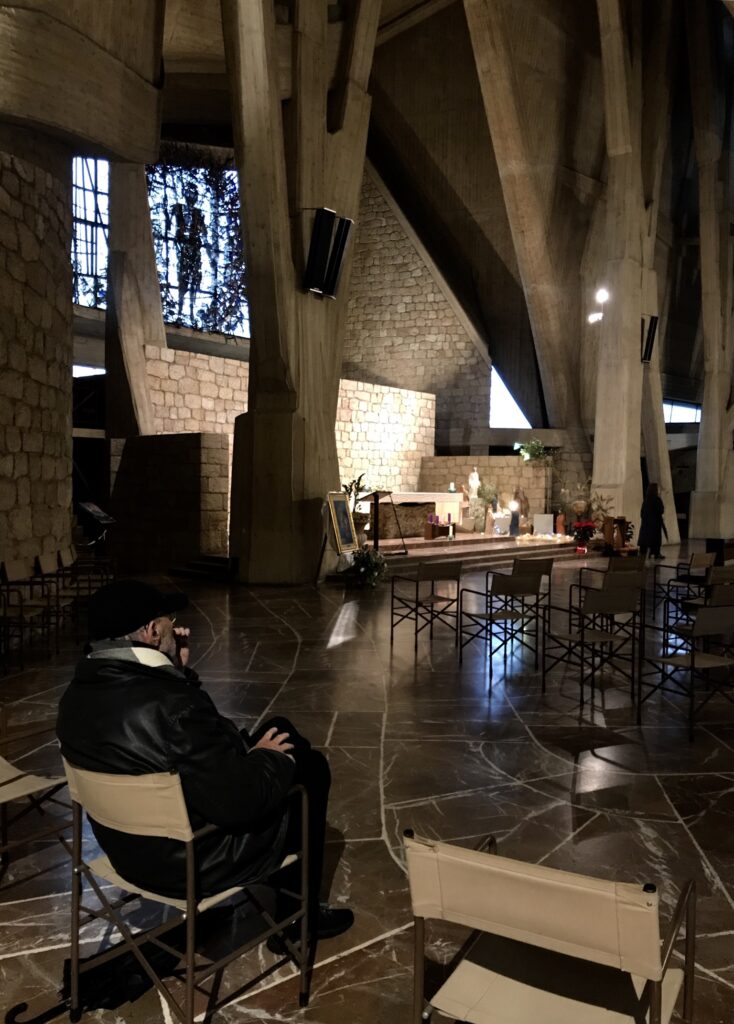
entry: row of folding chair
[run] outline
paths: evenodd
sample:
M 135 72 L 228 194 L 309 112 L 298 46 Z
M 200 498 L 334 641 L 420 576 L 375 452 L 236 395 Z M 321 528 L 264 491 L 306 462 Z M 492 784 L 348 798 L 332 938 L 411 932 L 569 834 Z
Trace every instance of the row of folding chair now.
M 52 649 L 59 650 L 60 627 L 65 619 L 72 618 L 78 622 L 78 615 L 93 592 L 112 578 L 111 564 L 105 560 L 79 558 L 73 544 L 57 552 L 41 554 L 34 558 L 4 561 L 0 569 L 0 651 L 4 668 L 9 664 L 13 655 L 17 654 L 19 665 L 23 668 L 26 648 L 37 642 L 50 654 Z

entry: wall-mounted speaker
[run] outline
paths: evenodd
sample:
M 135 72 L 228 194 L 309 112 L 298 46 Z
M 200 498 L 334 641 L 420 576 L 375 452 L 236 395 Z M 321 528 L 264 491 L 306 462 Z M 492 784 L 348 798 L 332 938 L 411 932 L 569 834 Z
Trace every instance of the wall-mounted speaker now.
M 337 217 L 335 211 L 325 208 L 316 210 L 306 266 L 303 279 L 303 289 L 317 294 L 334 298 L 337 292 L 345 254 L 354 222 L 347 218 Z

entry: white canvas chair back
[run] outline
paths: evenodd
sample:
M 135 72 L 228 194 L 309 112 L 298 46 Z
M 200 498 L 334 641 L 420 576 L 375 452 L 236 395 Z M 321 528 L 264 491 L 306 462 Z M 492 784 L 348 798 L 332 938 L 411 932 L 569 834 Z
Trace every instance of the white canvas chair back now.
M 695 637 L 718 635 L 728 635 L 734 633 L 734 607 L 729 605 L 707 606 L 701 607 L 697 610 L 692 632 Z
M 513 560 L 512 571 L 512 576 L 525 575 L 535 576 L 535 575 L 551 577 L 554 559 L 550 558 L 540 559 L 525 559 L 517 558 Z
M 497 573 L 492 576 L 490 592 L 492 596 L 539 596 L 541 591 L 542 575 L 536 573 L 530 574 L 517 574 L 508 576 Z
M 428 563 L 423 562 L 418 565 L 417 577 L 419 581 L 459 581 L 461 576 L 462 562 Z
M 616 615 L 633 613 L 638 610 L 640 599 L 640 590 L 636 587 L 617 586 L 610 588 L 605 588 L 601 590 L 588 590 L 584 596 L 582 611 L 583 615 L 600 614 Z M 632 574 L 622 576 L 623 579 L 628 579 Z
M 582 959 L 617 968 L 656 982 L 662 978 L 657 892 L 645 892 L 641 885 L 620 883 L 588 877 L 437 842 L 406 838 L 405 842 L 412 907 L 415 917 L 445 920 Z
M 645 584 L 645 574 L 644 570 L 628 570 L 625 571 L 615 570 L 607 572 L 603 575 L 601 589 L 606 590 L 625 588 L 629 589 L 636 588 L 642 588 Z M 623 561 L 623 559 L 615 559 L 611 561 Z
M 72 567 L 74 560 L 72 553 L 71 547 L 67 546 L 59 550 L 58 554 L 60 566 L 65 569 L 68 569 Z
M 164 837 L 189 842 L 193 837 L 179 776 L 174 773 L 158 773 L 134 776 L 92 772 L 74 767 L 64 759 L 64 767 L 72 799 L 83 807 L 91 817 L 104 826 L 134 835 Z
M 707 570 L 706 577 L 706 582 L 711 585 L 728 584 L 734 583 L 734 565 L 713 565 Z
M 628 556 L 626 557 L 613 557 L 609 559 L 608 572 L 614 573 L 637 572 L 644 570 L 645 560 L 642 556 Z
M 689 571 L 704 569 L 708 569 L 714 565 L 716 556 L 715 553 L 702 553 L 700 552 L 692 554 L 689 564 Z

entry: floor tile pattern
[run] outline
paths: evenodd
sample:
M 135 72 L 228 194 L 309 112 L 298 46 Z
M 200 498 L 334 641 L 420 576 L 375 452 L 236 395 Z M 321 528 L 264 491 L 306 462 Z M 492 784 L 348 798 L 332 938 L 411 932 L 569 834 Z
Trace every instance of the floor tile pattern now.
M 642 729 L 637 726 L 627 687 L 610 672 L 581 710 L 575 671 L 561 664 L 542 695 L 539 675 L 526 655 L 496 662 L 493 691 L 489 694 L 485 647 L 473 643 L 460 670 L 450 634 L 440 629 L 415 652 L 408 627 L 389 645 L 389 588 L 366 592 L 337 588 L 226 588 L 197 584 L 187 588 L 192 600 L 185 621 L 193 628 L 192 660 L 222 713 L 248 728 L 274 713 L 288 716 L 329 758 L 334 773 L 326 879 L 332 903 L 352 905 L 357 916 L 353 930 L 319 948 L 310 1006 L 300 1012 L 291 969 L 285 968 L 216 1015 L 217 1022 L 408 1023 L 411 991 L 411 920 L 401 848 L 402 830 L 470 845 L 493 832 L 502 854 L 599 876 L 659 884 L 666 916 L 673 909 L 680 883 L 693 875 L 699 886 L 696 1016 L 697 1024 L 729 1024 L 734 1018 L 734 708 L 720 697 L 710 701 L 692 745 L 679 706 L 661 695 L 648 703 Z M 0 884 L 0 1008 L 6 1021 L 42 1021 L 64 1016 L 59 996 L 68 949 L 68 859 L 59 844 L 44 841 L 13 862 Z M 60 655 L 0 678 L 0 701 L 14 725 L 52 719 L 76 656 L 74 640 L 67 638 Z M 107 1007 L 87 1013 L 84 1020 L 154 1024 L 170 1020 L 156 993 L 126 982 L 106 985 Z M 431 985 L 466 936 L 459 928 L 430 928 Z M 18 766 L 52 772 L 60 767 L 52 734 L 14 751 Z M 578 566 L 560 562 L 554 573 L 554 594 L 562 598 Z M 243 980 L 248 964 L 237 963 L 225 982 L 233 991 Z M 83 952 L 92 953 L 103 936 L 91 928 Z M 273 958 L 262 948 L 249 959 L 265 965 Z

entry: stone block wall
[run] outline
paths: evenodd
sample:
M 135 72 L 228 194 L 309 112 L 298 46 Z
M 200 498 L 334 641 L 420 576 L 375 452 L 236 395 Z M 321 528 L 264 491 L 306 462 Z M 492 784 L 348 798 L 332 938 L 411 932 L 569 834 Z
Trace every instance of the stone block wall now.
M 411 491 L 417 487 L 423 457 L 433 455 L 435 426 L 435 395 L 342 379 L 340 383 L 336 425 L 336 435 L 341 481 L 346 483 L 364 473 L 368 488 Z
M 401 224 L 373 179 L 366 173 L 363 183 L 352 268 L 342 375 L 347 378 L 435 394 L 436 398 L 436 444 L 446 443 L 445 432 L 452 427 L 487 427 L 489 414 L 490 367 L 476 349 L 420 252 Z
M 222 433 L 183 433 L 113 440 L 111 444 L 112 470 L 111 515 L 118 521 L 109 531 L 110 547 L 125 573 L 153 570 L 184 563 L 201 553 L 226 554 L 228 542 L 230 438 Z
M 246 410 L 249 374 L 249 365 L 245 361 L 146 345 L 146 368 L 157 433 L 200 432 L 233 433 L 235 417 Z
M 54 552 L 69 543 L 71 536 L 72 287 L 70 257 L 71 235 L 71 155 L 61 145 L 0 125 L 0 560 L 31 559 L 36 554 Z
M 565 507 L 569 501 L 574 499 L 580 490 L 585 490 L 586 481 L 591 477 L 593 457 L 589 447 L 585 432 L 581 430 L 567 430 L 563 447 L 554 451 L 552 461 L 552 503 L 554 508 Z
M 482 483 L 493 483 L 496 487 L 502 504 L 506 505 L 512 498 L 516 488 L 521 487 L 528 499 L 530 507 L 530 515 L 550 511 L 549 505 L 551 493 L 551 467 L 549 463 L 535 462 L 525 462 L 518 455 L 506 456 L 436 456 L 422 459 L 419 487 L 421 491 L 447 491 L 449 483 L 453 481 L 458 489 L 467 484 L 469 474 L 476 465 Z
M 340 385 L 336 423 L 336 435 L 341 481 L 347 481 L 363 473 L 370 486 L 396 490 L 413 490 L 417 485 L 422 456 L 434 453 L 435 395 L 342 379 Z M 199 353 L 191 353 L 148 345 L 146 349 L 146 369 L 158 433 L 202 432 L 224 434 L 231 440 L 236 416 L 247 410 L 249 367 L 247 362 Z

